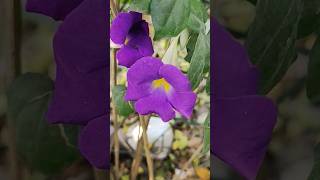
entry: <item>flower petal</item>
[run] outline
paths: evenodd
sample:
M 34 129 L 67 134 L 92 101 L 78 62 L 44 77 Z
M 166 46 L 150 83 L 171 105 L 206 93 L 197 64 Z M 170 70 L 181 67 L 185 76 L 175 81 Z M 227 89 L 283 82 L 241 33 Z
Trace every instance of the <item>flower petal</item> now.
M 136 85 L 132 83 L 128 82 L 128 87 L 125 96 L 125 100 L 128 101 L 135 101 L 143 97 L 147 96 L 151 94 L 151 83 L 147 82 L 148 83 L 144 83 L 137 85 Z
M 149 35 L 149 28 L 148 23 L 144 20 L 140 20 L 140 21 L 134 24 L 131 28 L 128 34 L 129 39 L 130 39 L 137 36 L 142 35 Z M 140 19 L 142 19 L 141 17 Z
M 211 127 L 212 131 L 211 136 L 211 146 L 213 153 L 232 167 L 236 169 L 238 172 L 249 180 L 254 180 L 264 157 L 269 141 L 270 141 L 273 128 L 276 122 L 277 115 L 277 111 L 273 103 L 265 97 L 257 96 L 244 96 L 246 97 L 234 98 L 224 98 L 218 99 L 213 102 L 213 123 L 211 123 Z
M 258 73 L 256 69 L 250 64 L 248 56 L 244 47 L 234 40 L 228 32 L 213 18 L 213 34 L 211 42 L 213 42 L 212 70 L 213 74 L 213 90 L 215 98 L 222 97 L 233 97 L 245 95 L 252 95 L 257 93 L 257 89 Z
M 175 113 L 172 107 L 167 100 L 167 98 L 165 92 L 161 90 L 156 90 L 158 91 L 155 91 L 150 95 L 146 97 L 139 99 L 135 104 L 135 109 L 139 114 L 144 115 L 155 113 L 159 115 L 164 122 L 168 121 L 174 118 L 175 117 Z
M 129 83 L 132 83 L 136 85 L 143 84 L 147 82 L 150 82 L 150 84 L 153 80 L 161 78 L 158 73 L 160 68 L 163 64 L 160 59 L 155 58 L 151 57 L 144 57 L 140 59 L 136 62 L 136 63 L 132 65 L 127 74 L 127 79 Z
M 107 123 L 107 116 L 103 116 L 89 122 L 82 130 L 80 134 L 79 141 L 79 148 L 82 155 L 95 167 L 101 169 L 107 169 L 108 165 L 108 156 L 109 144 L 107 138 L 109 135 L 109 127 Z
M 178 92 L 174 91 L 171 95 L 168 95 L 168 99 L 172 106 L 180 113 L 184 116 L 188 118 L 190 118 L 192 114 L 195 104 L 197 95 L 191 91 L 189 92 Z
M 117 61 L 118 59 L 118 64 L 122 66 L 128 67 L 128 68 L 133 64 L 139 59 L 142 57 L 143 57 L 136 48 L 126 45 L 125 45 L 117 51 L 116 55 Z
M 110 29 L 110 37 L 113 42 L 117 44 L 124 44 L 125 41 L 130 30 L 135 23 L 142 20 L 142 15 L 143 14 L 134 12 L 126 13 L 122 13 L 119 13 L 113 21 L 112 21 Z
M 56 20 L 64 20 L 67 15 L 80 4 L 83 0 L 27 0 L 26 6 L 26 10 L 30 12 L 40 13 L 51 17 Z
M 128 43 L 129 46 L 137 48 L 142 57 L 148 56 L 152 56 L 154 52 L 153 48 L 152 41 L 148 34 L 142 34 L 138 35 L 133 38 L 132 37 Z
M 106 10 L 107 5 L 105 0 L 84 0 L 65 20 L 56 33 L 53 44 L 55 54 L 55 58 L 59 58 L 65 69 L 65 72 L 70 74 L 79 72 L 82 73 L 87 73 L 102 68 L 106 68 L 108 63 L 107 58 L 109 55 L 108 49 L 107 32 L 106 22 L 107 16 Z
M 129 68 L 133 64 L 139 59 L 146 56 L 152 56 L 153 52 L 153 48 L 151 40 L 149 36 L 147 35 L 138 35 L 130 40 L 127 45 L 124 45 L 119 51 L 118 49 L 117 56 L 116 54 L 119 64 L 121 65 Z
M 92 119 L 107 113 L 107 94 L 108 90 L 107 85 L 107 73 L 106 69 L 101 69 L 92 73 L 84 75 L 70 76 L 64 72 L 63 66 L 59 64 L 59 61 L 57 61 L 57 72 L 53 97 L 50 103 L 47 114 L 47 118 L 50 123 L 57 123 L 80 124 L 85 124 Z
M 175 66 L 166 64 L 161 67 L 159 71 L 160 76 L 161 76 L 168 81 L 171 86 L 173 86 L 176 91 L 191 91 L 191 86 L 189 81 L 186 75 L 185 75 L 176 67 Z

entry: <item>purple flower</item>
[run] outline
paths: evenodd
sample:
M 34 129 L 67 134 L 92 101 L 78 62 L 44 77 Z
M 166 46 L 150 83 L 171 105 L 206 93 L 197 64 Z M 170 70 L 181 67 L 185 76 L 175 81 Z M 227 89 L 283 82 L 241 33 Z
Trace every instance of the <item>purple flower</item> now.
M 118 61 L 119 65 L 126 66 L 124 67 L 129 67 L 133 64 L 139 59 L 146 56 L 150 56 L 154 53 L 153 49 L 152 42 L 149 36 L 149 32 L 148 23 L 142 19 L 142 14 L 135 12 L 130 12 L 128 13 L 119 13 L 112 23 L 110 29 L 110 38 L 112 42 L 116 44 L 121 45 L 121 48 L 117 52 L 116 57 Z
M 109 104 L 107 95 L 109 94 L 108 79 L 109 79 L 107 70 L 109 65 L 107 60 L 109 55 L 108 48 L 108 43 L 105 39 L 108 33 L 106 25 L 108 21 L 107 12 L 107 2 L 103 0 L 27 0 L 27 11 L 39 12 L 49 16 L 57 20 L 64 20 L 56 32 L 53 43 L 54 53 L 57 68 L 54 93 L 47 114 L 47 118 L 50 123 L 59 123 L 76 124 L 84 126 L 79 137 L 79 147 L 80 151 L 88 161 L 96 167 L 106 169 L 108 165 L 109 161 L 107 161 L 109 145 L 106 138 L 109 134 L 108 120 Z
M 125 100 L 130 101 L 135 101 L 135 109 L 139 114 L 144 115 L 152 113 L 155 113 L 159 115 L 163 121 L 169 121 L 175 117 L 175 110 L 182 114 L 182 115 L 190 119 L 196 100 L 196 94 L 192 92 L 192 90 L 188 79 L 179 69 L 172 65 L 163 64 L 160 59 L 149 57 L 145 57 L 140 59 L 134 64 L 130 68 L 127 73 L 128 87 L 125 97 Z
M 213 111 L 212 115 L 211 132 L 211 149 L 215 155 L 235 169 L 247 179 L 254 180 L 264 157 L 277 117 L 277 111 L 272 101 L 264 97 L 256 95 L 257 91 L 258 73 L 255 67 L 250 64 L 248 56 L 245 49 L 238 43 L 234 41 L 229 33 L 213 19 L 212 25 L 213 33 L 211 41 L 213 44 L 213 55 L 211 60 L 212 66 L 213 79 L 211 87 L 213 87 L 213 94 L 211 97 L 211 106 Z

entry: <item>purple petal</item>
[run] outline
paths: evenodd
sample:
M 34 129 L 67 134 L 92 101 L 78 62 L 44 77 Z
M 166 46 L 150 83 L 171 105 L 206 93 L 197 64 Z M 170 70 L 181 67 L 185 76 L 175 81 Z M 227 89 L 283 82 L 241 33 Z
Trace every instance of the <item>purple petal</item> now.
M 106 68 L 84 75 L 79 74 L 74 76 L 70 76 L 65 73 L 65 69 L 59 63 L 57 60 L 57 72 L 53 97 L 50 103 L 47 114 L 47 118 L 50 123 L 57 123 L 80 124 L 85 124 L 92 119 L 99 116 L 103 115 L 107 113 L 107 94 L 108 90 L 107 85 L 108 85 Z
M 80 4 L 83 0 L 27 0 L 26 6 L 26 10 L 30 12 L 40 13 L 51 17 L 56 20 L 64 20 L 67 15 Z
M 113 42 L 117 44 L 124 44 L 125 41 L 130 30 L 135 23 L 142 20 L 142 14 L 134 12 L 129 12 L 131 13 L 119 13 L 115 19 L 112 22 L 110 29 L 110 37 Z
M 135 110 L 141 115 L 145 115 L 149 114 L 154 113 L 158 114 L 162 120 L 166 122 L 174 118 L 175 117 L 175 113 L 172 107 L 167 100 L 167 98 L 165 92 L 161 90 L 156 90 L 158 91 L 155 91 L 150 95 L 146 97 L 139 99 L 135 104 Z
M 246 51 L 243 46 L 236 42 L 226 30 L 213 18 L 213 34 L 212 38 L 213 46 L 212 66 L 213 78 L 213 88 L 214 96 L 218 98 L 221 97 L 233 97 L 245 95 L 252 95 L 257 93 L 257 87 L 258 73 L 256 69 L 250 64 L 248 56 Z
M 109 55 L 107 48 L 109 42 L 105 39 L 107 35 L 106 18 L 107 20 L 106 5 L 106 1 L 102 0 L 86 0 L 70 14 L 59 28 L 54 38 L 53 47 L 54 45 L 55 58 L 61 59 L 61 65 L 64 66 L 66 73 L 73 74 L 78 72 L 87 73 L 102 68 L 106 68 L 107 64 L 107 58 Z
M 144 83 L 137 85 L 136 85 L 132 83 L 128 82 L 128 87 L 125 96 L 125 100 L 128 101 L 135 101 L 143 97 L 150 95 L 151 91 L 151 82 Z
M 192 118 L 191 117 L 195 104 L 197 95 L 191 91 L 189 92 L 178 92 L 174 91 L 171 95 L 168 96 L 168 99 L 172 106 L 180 113 L 184 116 L 188 118 Z
M 159 71 L 160 76 L 161 76 L 172 86 L 173 86 L 176 91 L 191 91 L 191 86 L 187 77 L 187 76 L 182 73 L 178 68 L 172 65 L 168 65 L 166 64 L 161 67 Z
M 136 48 L 126 45 L 125 45 L 117 51 L 116 55 L 117 61 L 118 59 L 118 64 L 122 66 L 128 67 L 128 68 L 133 64 L 139 59 L 142 57 L 143 57 Z
M 108 150 L 109 150 L 107 137 L 109 136 L 109 130 L 108 132 L 109 127 L 107 123 L 107 116 L 103 116 L 89 122 L 82 130 L 80 134 L 79 141 L 79 146 L 81 154 L 95 167 L 101 169 L 107 169 L 108 164 L 106 164 L 110 161 L 107 161 L 109 155 Z
M 154 52 L 153 48 L 152 41 L 148 34 L 139 34 L 141 35 L 137 35 L 133 38 L 131 39 L 130 40 L 128 43 L 129 46 L 134 47 L 138 50 L 142 57 L 148 56 L 152 56 Z
M 158 73 L 161 66 L 163 66 L 163 64 L 160 59 L 155 58 L 151 57 L 144 57 L 140 59 L 136 62 L 136 63 L 132 65 L 127 74 L 127 79 L 129 83 L 132 83 L 136 85 L 143 84 L 143 83 L 150 82 L 150 84 L 153 80 L 160 79 L 159 73 Z
M 118 51 L 116 56 L 120 65 L 124 66 L 129 68 L 133 64 L 139 59 L 146 56 L 152 56 L 153 52 L 153 48 L 151 40 L 149 36 L 147 35 L 140 35 L 133 38 L 129 41 L 127 45 L 125 45 L 119 50 Z
M 149 28 L 148 23 L 144 20 L 140 20 L 140 21 L 134 24 L 131 28 L 128 34 L 129 39 L 130 38 L 140 35 L 149 35 Z
M 271 138 L 272 131 L 276 121 L 277 115 L 277 110 L 271 101 L 266 98 L 259 96 L 245 96 L 247 97 L 233 98 L 224 98 L 215 100 L 213 107 L 213 123 L 211 123 L 211 148 L 213 149 L 213 153 L 228 164 L 237 170 L 238 172 L 249 180 L 254 180 L 264 157 L 268 144 Z

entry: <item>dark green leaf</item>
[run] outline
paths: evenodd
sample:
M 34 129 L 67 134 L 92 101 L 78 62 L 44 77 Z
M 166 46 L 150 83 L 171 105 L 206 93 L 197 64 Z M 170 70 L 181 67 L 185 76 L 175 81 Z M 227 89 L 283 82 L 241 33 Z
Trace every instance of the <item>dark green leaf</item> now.
M 320 79 L 320 38 L 317 38 L 317 39 L 311 51 L 310 55 L 310 59 L 308 67 L 307 84 L 307 95 L 308 97 L 313 103 L 318 104 L 320 103 L 320 85 L 319 81 Z
M 190 13 L 190 0 L 152 0 L 150 7 L 151 17 L 152 15 L 152 21 L 156 32 L 155 33 L 155 39 L 157 40 L 164 37 L 173 37 L 178 35 L 181 31 L 187 27 L 187 24 Z
M 206 82 L 206 84 L 205 89 L 207 94 L 210 95 L 210 77 L 209 77 Z
M 39 74 L 28 73 L 16 79 L 9 90 L 8 95 L 8 106 L 9 118 L 13 120 L 16 130 L 16 137 L 17 151 L 27 165 L 32 169 L 47 174 L 57 173 L 80 157 L 76 148 L 74 147 L 78 130 L 78 128 L 69 126 L 65 127 L 61 125 L 48 125 L 44 117 L 47 110 L 48 103 L 51 97 L 51 92 L 53 88 L 53 81 L 49 79 L 49 77 Z
M 15 121 L 16 117 L 21 110 L 29 103 L 35 100 L 40 99 L 45 96 L 52 92 L 53 86 L 52 80 L 48 77 L 33 73 L 27 73 L 20 77 L 15 80 L 8 92 L 8 105 L 10 109 L 9 113 L 8 111 L 10 117 Z M 33 84 L 37 84 L 35 85 L 33 87 Z
M 129 103 L 124 100 L 125 90 L 126 92 L 126 87 L 122 85 L 118 85 L 118 86 L 113 87 L 112 92 L 112 97 L 116 107 L 117 113 L 125 117 L 129 116 L 130 114 L 134 112 L 132 108 Z
M 205 121 L 203 127 L 204 125 L 204 141 L 203 141 L 204 143 L 203 152 L 206 153 L 210 150 L 210 113 L 209 113 Z
M 303 0 L 303 10 L 301 19 L 299 23 L 298 34 L 298 38 L 302 38 L 309 35 L 315 31 L 316 29 L 320 24 L 320 1 L 318 0 Z
M 315 147 L 314 154 L 314 163 L 311 173 L 308 178 L 308 180 L 319 180 L 320 178 L 320 144 L 319 144 Z
M 205 74 L 206 69 L 209 69 L 210 61 L 210 34 L 209 32 L 206 36 L 204 33 L 200 33 L 197 39 L 194 52 L 191 59 L 189 71 L 188 69 L 188 77 L 192 85 L 193 89 L 197 88 L 199 84 L 203 78 Z
M 145 13 L 149 12 L 149 9 L 151 0 L 132 0 L 130 5 L 130 9 L 135 11 L 142 12 L 147 12 Z
M 186 47 L 187 49 L 187 53 L 188 53 L 186 57 L 185 58 L 186 61 L 189 62 L 190 62 L 195 48 L 196 40 L 197 42 L 198 33 L 191 32 L 190 35 L 190 39 L 189 39 Z
M 250 28 L 246 44 L 251 60 L 258 68 L 261 74 L 259 91 L 264 94 L 269 92 L 281 79 L 296 57 L 295 43 L 297 38 L 298 25 L 301 14 L 301 0 L 259 0 L 257 6 L 257 13 L 254 22 Z

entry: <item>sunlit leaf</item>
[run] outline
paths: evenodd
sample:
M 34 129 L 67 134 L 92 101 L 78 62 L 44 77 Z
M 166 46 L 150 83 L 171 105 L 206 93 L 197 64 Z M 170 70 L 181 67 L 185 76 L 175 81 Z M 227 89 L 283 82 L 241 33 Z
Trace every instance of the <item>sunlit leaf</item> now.
M 195 45 L 195 49 L 192 56 L 188 73 L 189 80 L 191 81 L 192 87 L 194 89 L 198 87 L 204 76 L 205 72 L 209 69 L 210 63 L 210 33 L 206 34 L 202 33 L 200 33 L 197 39 L 197 41 Z
M 186 135 L 183 132 L 179 130 L 175 130 L 174 133 L 174 141 L 172 145 L 172 149 L 175 150 L 180 149 L 178 150 L 182 150 L 187 147 L 188 143 L 188 139 Z

